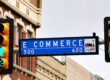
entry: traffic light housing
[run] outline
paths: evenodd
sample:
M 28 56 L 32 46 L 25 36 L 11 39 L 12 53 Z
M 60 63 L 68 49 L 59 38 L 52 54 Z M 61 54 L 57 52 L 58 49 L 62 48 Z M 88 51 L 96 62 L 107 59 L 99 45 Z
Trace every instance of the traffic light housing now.
M 14 33 L 13 28 L 14 28 L 13 23 L 13 19 L 0 19 L 0 74 L 8 74 L 12 73 L 13 67 L 13 31 Z

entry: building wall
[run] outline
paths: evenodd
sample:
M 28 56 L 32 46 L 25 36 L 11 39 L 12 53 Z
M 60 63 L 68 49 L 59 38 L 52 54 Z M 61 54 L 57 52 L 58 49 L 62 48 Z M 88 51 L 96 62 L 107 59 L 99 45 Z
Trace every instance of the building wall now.
M 40 27 L 41 22 L 40 21 L 41 12 L 41 8 L 36 8 L 38 7 L 29 2 L 26 1 L 28 0 L 0 0 L 0 18 L 13 18 L 14 20 L 14 27 L 13 25 L 14 31 L 14 47 L 19 48 L 19 39 L 31 38 L 35 38 L 36 36 L 36 29 Z M 13 73 L 8 76 L 13 80 L 35 80 L 35 79 L 39 80 L 36 76 L 35 74 L 36 70 L 36 57 L 19 57 L 19 53 L 18 52 L 13 54 L 13 58 L 14 66 Z M 2 77 L 4 80 L 8 80 L 3 78 L 7 77 L 5 76 L 7 75 L 2 75 Z M 19 28 L 19 30 L 17 33 L 17 29 Z M 31 2 L 33 1 L 35 0 L 31 0 Z
M 37 70 L 36 75 L 40 77 L 41 79 L 42 80 L 66 80 L 66 64 L 63 64 L 53 57 L 49 56 L 48 57 L 44 56 L 42 57 L 37 57 Z
M 66 69 L 67 79 L 65 80 L 91 80 L 91 77 L 89 76 L 91 76 L 89 71 L 88 71 L 77 63 L 72 60 L 71 59 L 67 57 L 66 60 Z
M 31 22 L 33 22 L 35 24 L 41 25 L 41 2 L 42 2 L 42 0 L 1 0 L 3 2 L 9 5 L 8 6 L 10 6 L 11 8 L 13 8 L 14 11 L 19 11 L 17 13 L 24 15 L 22 17 L 24 16 L 25 18 L 27 18 L 28 20 L 31 20 Z M 37 6 L 34 6 L 34 4 L 40 4 L 40 7 L 38 9 Z M 36 2 L 39 1 L 39 3 Z M 33 3 L 35 3 L 33 4 Z
M 92 76 L 91 80 L 105 80 L 103 78 L 98 75 L 93 75 L 92 73 Z
M 90 72 L 80 65 L 71 59 L 67 57 L 66 58 L 66 76 L 67 76 L 66 80 L 105 80 L 103 78 L 97 75 L 95 75 Z
M 66 64 L 64 64 L 60 62 L 56 59 L 52 57 L 19 57 L 18 52 L 13 54 L 14 58 L 13 56 L 14 62 L 14 66 L 13 73 L 8 76 L 8 79 L 7 79 L 6 75 L 2 75 L 3 80 L 10 80 L 10 79 L 15 80 L 90 80 L 90 73 L 85 69 L 73 61 L 71 59 L 67 58 Z M 18 41 L 18 40 L 24 38 L 22 39 L 29 38 L 35 38 L 36 34 L 36 29 L 40 27 L 41 25 L 41 4 L 42 0 L 0 0 L 0 18 L 13 18 L 14 20 L 14 27 L 13 25 L 14 31 L 14 47 L 15 47 L 19 48 Z M 19 34 L 18 36 L 17 30 L 19 28 Z
M 40 27 L 41 23 L 40 19 L 41 13 L 41 0 L 5 0 L 1 0 L 0 5 L 1 13 L 1 17 L 6 18 L 13 18 L 14 20 L 14 47 L 18 47 L 19 48 L 18 40 L 20 39 L 31 38 L 35 38 L 36 31 L 35 29 Z M 13 53 L 14 63 L 14 68 L 13 73 L 8 76 L 13 80 L 65 80 L 66 76 L 65 73 L 65 65 L 59 62 L 59 61 L 52 57 L 19 57 L 19 53 L 18 52 L 14 54 Z M 36 3 L 36 1 L 38 5 L 32 4 L 35 3 Z M 4 78 L 5 76 L 6 75 L 1 76 Z M 28 67 L 30 68 L 25 68 Z M 27 63 L 28 62 L 30 63 Z
M 13 74 L 10 75 L 10 78 L 13 80 L 35 80 L 35 77 L 29 76 L 31 75 L 26 74 L 21 71 L 14 69 Z

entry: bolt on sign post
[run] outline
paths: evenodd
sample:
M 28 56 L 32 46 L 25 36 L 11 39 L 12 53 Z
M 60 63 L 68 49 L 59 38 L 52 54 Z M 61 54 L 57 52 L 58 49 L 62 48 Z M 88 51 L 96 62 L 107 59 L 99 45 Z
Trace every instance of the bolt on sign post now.
M 7 74 L 12 73 L 13 67 L 13 19 L 0 19 L 0 74 Z
M 110 62 L 110 17 L 106 17 L 104 20 L 104 35 L 105 47 L 105 58 L 106 62 Z

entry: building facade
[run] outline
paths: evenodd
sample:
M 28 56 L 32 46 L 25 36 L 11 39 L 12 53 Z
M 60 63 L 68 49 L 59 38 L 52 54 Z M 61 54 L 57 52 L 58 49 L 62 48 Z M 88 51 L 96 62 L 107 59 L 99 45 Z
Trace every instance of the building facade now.
M 0 18 L 5 18 L 3 19 L 9 18 L 13 18 L 14 20 L 14 27 L 13 25 L 14 31 L 14 44 L 13 46 L 17 48 L 19 48 L 19 39 L 23 39 L 34 38 L 36 37 L 36 29 L 38 29 L 41 25 L 41 6 L 42 0 L 0 0 Z M 14 66 L 13 73 L 9 75 L 2 75 L 2 79 L 5 80 L 37 80 L 37 77 L 35 73 L 36 73 L 36 64 L 37 62 L 36 57 L 19 57 L 19 53 L 17 52 L 13 54 L 14 57 L 13 58 Z
M 66 80 L 66 64 L 65 64 L 61 62 L 55 58 L 50 56 L 46 57 L 48 56 L 45 56 L 41 57 L 37 57 L 37 70 L 36 74 L 40 79 L 41 80 Z
M 14 45 L 12 45 L 16 48 L 19 48 L 19 39 L 28 39 L 35 38 L 36 36 L 36 31 L 41 25 L 41 6 L 42 0 L 0 0 L 0 18 L 13 18 L 14 20 L 14 27 L 13 25 L 14 31 Z M 63 64 L 53 57 L 19 57 L 19 53 L 17 50 L 17 52 L 13 54 L 13 58 L 14 66 L 13 72 L 12 74 L 2 75 L 1 78 L 3 80 L 66 80 L 65 69 L 65 64 Z
M 98 79 L 101 80 L 101 78 L 99 79 L 99 76 L 97 77 L 92 74 L 88 71 L 75 62 L 68 58 L 66 58 L 66 62 L 61 62 L 56 59 L 55 58 L 51 56 L 37 57 L 19 57 L 19 52 L 15 52 L 13 55 L 13 59 L 14 65 L 13 74 L 1 75 L 1 80 L 98 80 Z M 13 25 L 14 31 L 14 47 L 19 48 L 19 39 L 31 39 L 36 37 L 36 31 L 41 25 L 41 18 L 42 0 L 0 0 L 0 18 L 13 18 L 14 20 L 14 27 Z
M 74 80 L 72 79 L 77 80 L 91 80 L 90 76 L 91 76 L 90 72 L 88 71 L 84 68 L 69 58 L 66 58 L 66 67 L 67 65 L 66 69 L 67 68 L 66 72 L 67 76 L 67 80 Z
M 90 72 L 86 69 L 71 59 L 67 57 L 66 58 L 66 76 L 67 76 L 66 80 L 105 80 L 103 78 L 97 75 L 95 75 Z
M 91 79 L 94 80 L 105 80 L 103 78 L 98 75 L 95 75 L 91 74 Z

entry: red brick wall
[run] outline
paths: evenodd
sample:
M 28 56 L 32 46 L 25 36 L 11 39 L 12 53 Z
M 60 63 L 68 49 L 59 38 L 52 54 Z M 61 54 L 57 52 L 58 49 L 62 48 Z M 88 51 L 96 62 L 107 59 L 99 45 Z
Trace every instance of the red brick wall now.
M 36 59 L 37 58 L 33 57 L 31 63 L 32 67 L 31 68 L 32 72 L 34 72 L 35 74 L 36 70 L 36 64 L 37 66 L 36 61 Z
M 31 76 L 27 75 L 26 74 L 19 71 L 15 71 L 15 69 L 11 75 L 10 73 L 10 78 L 13 80 L 19 80 L 17 79 L 24 80 L 35 80 L 35 78 Z M 3 77 L 6 75 L 2 75 L 2 80 L 3 78 Z

